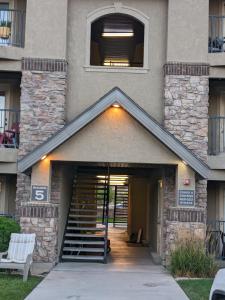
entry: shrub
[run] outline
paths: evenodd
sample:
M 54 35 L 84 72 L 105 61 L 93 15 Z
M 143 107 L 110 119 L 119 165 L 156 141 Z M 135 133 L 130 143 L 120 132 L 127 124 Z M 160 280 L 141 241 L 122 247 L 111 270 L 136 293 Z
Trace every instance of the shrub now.
M 8 248 L 10 237 L 11 233 L 16 233 L 20 232 L 20 227 L 18 223 L 14 220 L 10 218 L 4 217 L 0 217 L 0 252 L 3 252 L 7 250 Z
M 171 263 L 170 267 L 172 274 L 178 276 L 197 277 L 201 278 L 212 277 L 214 276 L 217 270 L 217 266 L 212 256 L 207 255 L 205 250 L 204 243 L 199 241 L 190 239 L 185 241 L 180 241 L 176 248 L 171 254 Z

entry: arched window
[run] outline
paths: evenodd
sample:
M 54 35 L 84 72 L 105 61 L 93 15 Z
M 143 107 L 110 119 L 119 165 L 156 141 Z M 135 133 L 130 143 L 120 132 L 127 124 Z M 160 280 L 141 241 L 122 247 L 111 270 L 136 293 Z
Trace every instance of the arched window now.
M 120 2 L 115 2 L 113 5 L 99 8 L 92 12 L 87 17 L 87 33 L 86 46 L 85 67 L 87 71 L 116 71 L 121 70 L 129 72 L 138 72 L 145 73 L 148 69 L 148 57 L 149 53 L 148 49 L 149 33 L 149 18 L 142 12 L 134 8 L 125 6 Z
M 143 67 L 144 53 L 144 25 L 135 18 L 128 15 L 115 13 L 116 14 L 110 14 L 102 17 L 93 22 L 91 26 L 90 65 L 98 66 L 117 67 Z

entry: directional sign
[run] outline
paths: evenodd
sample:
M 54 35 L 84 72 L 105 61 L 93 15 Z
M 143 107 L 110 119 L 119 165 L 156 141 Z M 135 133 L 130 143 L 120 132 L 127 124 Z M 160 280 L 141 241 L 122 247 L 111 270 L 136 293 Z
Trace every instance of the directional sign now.
M 195 204 L 195 191 L 193 190 L 179 190 L 178 201 L 178 205 L 183 206 L 194 206 Z

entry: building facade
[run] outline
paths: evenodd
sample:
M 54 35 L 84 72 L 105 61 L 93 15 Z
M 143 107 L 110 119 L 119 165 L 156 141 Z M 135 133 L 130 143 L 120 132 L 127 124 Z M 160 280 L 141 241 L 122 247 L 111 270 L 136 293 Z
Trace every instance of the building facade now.
M 16 215 L 24 232 L 35 232 L 37 236 L 35 261 L 52 265 L 61 260 L 91 259 L 87 253 L 96 251 L 91 248 L 80 249 L 79 245 L 102 245 L 104 254 L 107 234 L 109 204 L 108 200 L 110 186 L 126 185 L 128 189 L 127 229 L 130 236 L 141 228 L 143 242 L 160 257 L 163 264 L 168 263 L 170 254 L 180 240 L 187 238 L 195 238 L 206 241 L 207 225 L 218 223 L 222 231 L 225 218 L 225 45 L 225 1 L 221 0 L 126 0 L 122 1 L 98 0 L 94 1 L 64 0 L 8 0 L 0 4 L 0 120 L 1 124 L 0 141 L 0 213 Z M 82 221 L 82 213 L 88 213 L 87 205 L 94 206 L 101 214 L 103 227 L 97 229 L 93 224 L 100 220 L 98 215 L 92 222 L 87 217 Z M 99 205 L 97 195 L 102 188 L 104 201 Z M 103 230 L 103 240 L 98 236 L 95 244 L 93 234 Z M 81 224 L 85 225 L 82 230 L 78 228 Z

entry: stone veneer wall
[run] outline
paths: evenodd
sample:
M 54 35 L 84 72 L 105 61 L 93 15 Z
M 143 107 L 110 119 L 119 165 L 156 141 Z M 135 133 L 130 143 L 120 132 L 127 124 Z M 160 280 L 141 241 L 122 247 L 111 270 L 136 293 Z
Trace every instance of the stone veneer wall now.
M 168 63 L 164 68 L 165 76 L 165 113 L 164 124 L 165 128 L 189 149 L 198 157 L 205 162 L 207 162 L 208 139 L 208 96 L 209 84 L 208 80 L 209 70 L 209 66 L 205 64 Z M 176 198 L 175 173 L 167 170 L 165 173 L 164 184 L 163 233 L 163 249 L 164 255 L 163 260 L 164 264 L 168 264 L 171 252 L 175 247 L 178 240 L 189 237 L 196 238 L 204 240 L 206 228 L 207 187 L 207 181 L 201 179 L 196 176 L 195 207 L 191 208 L 183 208 L 177 207 Z
M 183 239 L 188 238 L 192 238 L 197 239 L 204 240 L 205 236 L 206 228 L 206 203 L 207 193 L 206 189 L 207 185 L 205 180 L 196 179 L 196 200 L 195 207 L 191 208 L 183 208 L 177 207 L 176 200 L 176 181 L 175 174 L 176 172 L 174 168 L 166 168 L 164 173 L 163 184 L 163 217 L 162 240 L 163 257 L 162 258 L 164 266 L 169 264 L 171 251 L 175 249 L 177 242 Z
M 22 62 L 21 97 L 20 137 L 19 158 L 23 157 L 50 137 L 63 127 L 65 123 L 65 104 L 66 86 L 67 64 L 64 60 L 41 59 L 25 58 Z M 58 194 L 58 179 L 52 176 L 52 188 L 51 193 L 54 199 L 50 198 L 50 203 L 42 204 L 30 202 L 31 182 L 30 176 L 25 174 L 18 174 L 17 179 L 17 188 L 16 207 L 17 213 L 23 232 L 35 232 L 37 236 L 37 246 L 35 251 L 34 260 L 42 262 L 55 262 L 57 255 L 57 244 L 58 206 L 55 202 L 60 203 L 55 198 Z
M 208 94 L 209 90 L 208 69 L 208 65 L 203 65 L 171 64 L 167 64 L 165 67 L 165 111 L 164 126 L 169 131 L 179 140 L 190 149 L 193 153 L 204 161 L 207 161 L 208 139 Z

